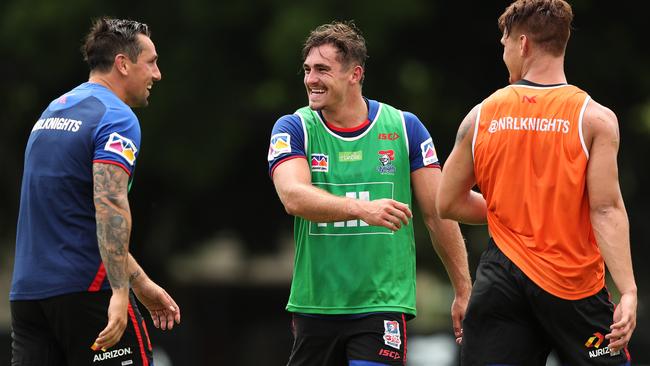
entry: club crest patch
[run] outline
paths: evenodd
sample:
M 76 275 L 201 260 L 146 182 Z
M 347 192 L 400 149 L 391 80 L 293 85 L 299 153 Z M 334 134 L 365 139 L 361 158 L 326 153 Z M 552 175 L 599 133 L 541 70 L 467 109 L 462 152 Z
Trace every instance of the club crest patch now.
M 316 154 L 311 154 L 311 171 L 318 172 L 328 172 L 329 168 L 329 160 L 328 155 L 324 154 L 314 153 Z
M 437 163 L 439 162 L 436 151 L 431 138 L 429 138 L 421 144 L 421 150 L 424 167 L 425 166 Z
M 392 347 L 396 349 L 400 349 L 401 344 L 401 340 L 399 326 L 399 322 L 397 321 L 384 320 L 384 327 L 385 331 L 383 337 L 385 345 Z
M 271 161 L 276 158 L 282 154 L 289 153 L 291 152 L 290 138 L 291 136 L 287 133 L 280 133 L 274 134 L 271 138 L 267 160 Z
M 112 132 L 104 148 L 104 150 L 112 152 L 117 154 L 122 157 L 132 166 L 133 166 L 136 159 L 136 154 L 138 150 L 132 140 L 120 135 L 116 132 Z
M 394 175 L 396 169 L 392 162 L 395 159 L 394 154 L 394 150 L 380 150 L 378 152 L 380 165 L 377 166 L 377 170 L 380 174 L 385 175 Z

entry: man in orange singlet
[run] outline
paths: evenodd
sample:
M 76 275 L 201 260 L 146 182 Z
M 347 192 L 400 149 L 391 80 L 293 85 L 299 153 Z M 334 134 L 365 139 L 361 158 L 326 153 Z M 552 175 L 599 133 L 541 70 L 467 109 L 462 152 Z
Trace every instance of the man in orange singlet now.
M 437 206 L 440 216 L 470 224 L 487 224 L 491 238 L 487 249 L 481 258 L 463 326 L 462 365 L 545 365 L 550 350 L 555 350 L 563 365 L 627 365 L 631 362 L 627 346 L 636 324 L 637 292 L 631 261 L 628 220 L 618 182 L 617 155 L 620 140 L 617 118 L 612 111 L 591 99 L 587 93 L 568 83 L 564 71 L 564 56 L 573 17 L 571 6 L 562 0 L 517 0 L 508 7 L 498 20 L 504 48 L 503 59 L 508 69 L 510 85 L 497 91 L 471 110 L 460 125 L 454 148 L 444 168 L 442 181 L 438 191 Z M 605 285 L 605 264 L 621 296 L 619 306 L 612 305 Z M 471 191 L 475 183 L 482 194 Z

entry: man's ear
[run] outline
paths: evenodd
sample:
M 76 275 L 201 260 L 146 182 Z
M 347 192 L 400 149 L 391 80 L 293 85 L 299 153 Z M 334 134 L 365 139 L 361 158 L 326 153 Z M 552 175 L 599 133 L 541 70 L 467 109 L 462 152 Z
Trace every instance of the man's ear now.
M 117 54 L 115 57 L 114 62 L 114 66 L 121 75 L 127 76 L 128 74 L 128 59 L 126 55 L 122 54 Z
M 355 65 L 357 66 L 354 66 L 351 78 L 351 81 L 359 83 L 363 80 L 364 75 L 364 71 L 365 71 L 363 67 L 359 65 Z
M 525 34 L 521 34 L 519 37 L 519 45 L 520 55 L 523 56 L 527 55 L 530 51 L 530 40 Z

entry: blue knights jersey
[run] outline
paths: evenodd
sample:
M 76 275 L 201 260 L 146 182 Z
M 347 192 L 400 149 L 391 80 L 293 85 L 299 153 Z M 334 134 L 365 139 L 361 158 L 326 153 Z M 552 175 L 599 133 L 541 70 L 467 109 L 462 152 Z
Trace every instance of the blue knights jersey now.
M 96 231 L 92 166 L 95 162 L 115 164 L 132 176 L 141 139 L 139 122 L 131 108 L 105 87 L 95 83 L 84 83 L 50 103 L 33 127 L 27 143 L 25 154 L 17 232 L 15 262 L 10 296 L 10 300 L 30 300 L 41 299 L 72 292 L 93 291 L 110 288 L 99 252 Z
M 300 117 L 296 114 L 282 116 L 277 120 L 272 130 L 268 155 L 269 173 L 272 177 L 274 169 L 283 162 L 295 158 L 306 158 L 306 145 L 304 129 Z M 388 131 L 377 136 L 378 139 L 406 139 L 409 150 L 410 168 L 411 172 L 424 167 L 441 168 L 430 134 L 418 117 L 409 112 L 402 112 L 403 117 L 404 131 Z M 370 123 L 365 123 L 356 128 L 348 129 L 338 129 L 328 124 L 320 114 L 326 126 L 330 132 L 343 138 L 355 137 L 361 135 L 370 127 Z M 369 99 L 365 99 L 368 106 L 368 122 L 375 119 L 379 110 L 379 102 Z

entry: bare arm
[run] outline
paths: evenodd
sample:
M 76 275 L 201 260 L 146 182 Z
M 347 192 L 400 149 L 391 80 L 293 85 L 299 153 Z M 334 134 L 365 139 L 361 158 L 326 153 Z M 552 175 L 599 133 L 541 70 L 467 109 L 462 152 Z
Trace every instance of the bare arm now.
M 180 323 L 180 309 L 171 296 L 161 287 L 151 280 L 133 257 L 129 253 L 128 260 L 128 266 L 129 280 L 134 293 L 140 302 L 146 307 L 150 314 L 155 327 L 164 330 L 173 328 L 175 323 Z
M 93 349 L 104 349 L 112 346 L 119 341 L 126 327 L 128 302 L 129 282 L 129 276 L 127 271 L 129 243 L 131 227 L 131 215 L 128 200 L 128 174 L 121 168 L 113 164 L 93 163 L 94 198 L 96 214 L 97 237 L 99 249 L 113 293 L 109 306 L 107 327 L 97 336 Z
M 402 224 L 407 224 L 409 219 L 412 215 L 407 205 L 390 199 L 382 199 L 371 201 L 364 201 L 351 198 L 336 196 L 316 187 L 311 184 L 311 175 L 309 167 L 305 159 L 293 159 L 284 162 L 275 168 L 273 179 L 277 193 L 287 212 L 292 215 L 316 222 L 327 222 L 360 219 L 371 225 L 385 227 L 392 230 L 398 230 Z
M 444 166 L 440 187 L 437 194 L 436 209 L 440 217 L 457 221 L 468 224 L 487 224 L 487 212 L 485 199 L 478 193 L 471 190 L 475 183 L 472 149 L 471 145 L 474 125 L 477 117 L 478 105 L 469 112 L 460 125 L 453 150 Z
M 615 311 L 611 333 L 606 336 L 610 340 L 609 349 L 617 352 L 627 345 L 636 325 L 637 289 L 634 277 L 631 258 L 628 220 L 618 181 L 617 154 L 620 142 L 617 118 L 612 111 L 591 100 L 585 112 L 583 121 L 586 143 L 590 146 L 589 151 L 590 155 L 587 170 L 587 186 L 591 211 L 590 216 L 596 240 L 609 271 L 621 295 L 620 303 Z
M 435 207 L 436 194 L 441 178 L 441 173 L 439 169 L 421 168 L 410 174 L 415 197 L 423 214 L 423 218 L 431 239 L 433 247 L 444 265 L 455 292 L 455 296 L 452 306 L 452 321 L 455 335 L 459 344 L 462 339 L 462 324 L 471 291 L 471 277 L 469 273 L 467 254 L 463 238 L 457 223 L 453 221 L 441 219 L 437 214 Z

